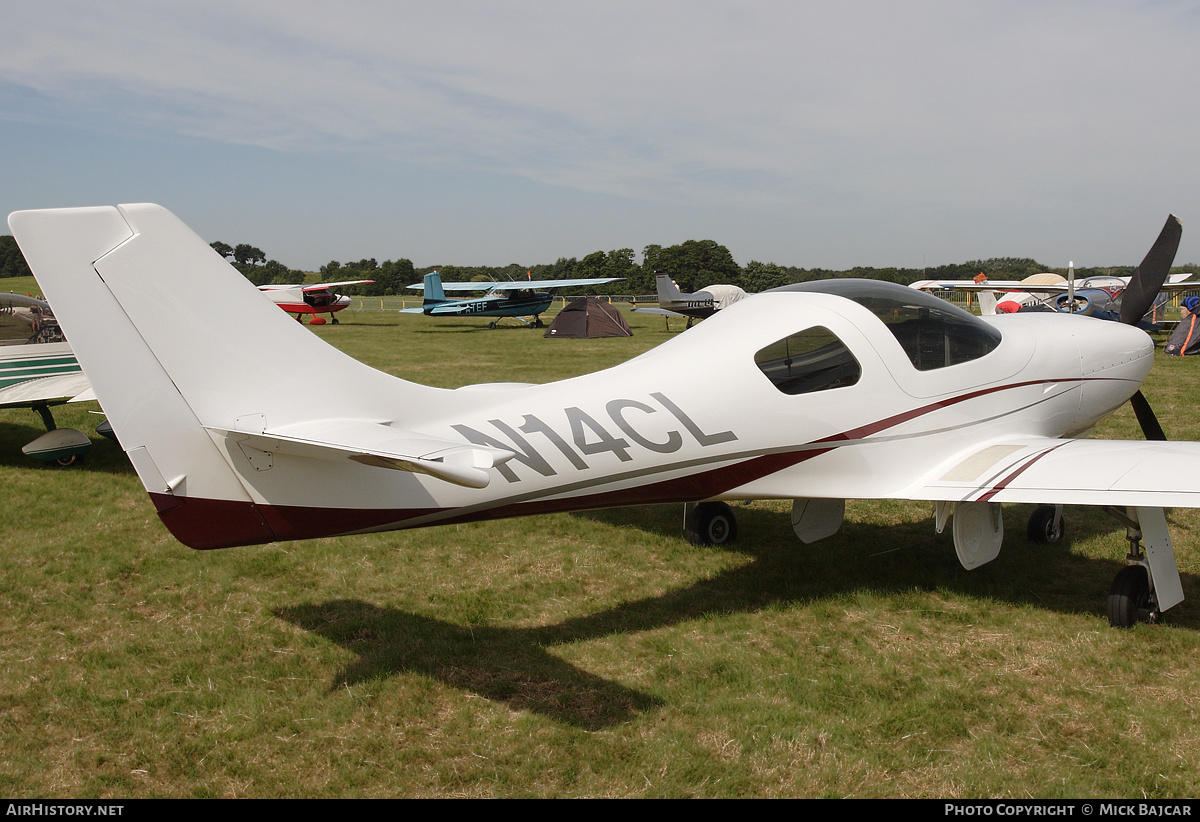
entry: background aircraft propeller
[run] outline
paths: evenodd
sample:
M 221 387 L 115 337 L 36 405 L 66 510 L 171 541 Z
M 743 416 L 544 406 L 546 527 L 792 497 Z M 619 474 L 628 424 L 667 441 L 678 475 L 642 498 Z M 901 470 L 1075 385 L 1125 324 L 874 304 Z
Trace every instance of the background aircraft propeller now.
M 1119 318 L 1121 323 L 1133 325 L 1137 324 L 1150 308 L 1166 280 L 1180 242 L 1182 228 L 1180 220 L 1171 214 L 1153 246 L 1131 277 L 1129 284 L 1122 294 Z M 1149 403 L 1139 389 L 1129 400 L 1147 440 L 1166 441 L 1166 436 Z

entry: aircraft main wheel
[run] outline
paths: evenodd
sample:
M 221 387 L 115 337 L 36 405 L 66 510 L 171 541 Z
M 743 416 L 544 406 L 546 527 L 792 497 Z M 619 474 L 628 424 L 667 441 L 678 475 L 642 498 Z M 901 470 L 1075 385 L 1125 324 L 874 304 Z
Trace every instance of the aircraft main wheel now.
M 737 532 L 736 517 L 731 507 L 723 502 L 708 502 L 699 504 L 696 508 L 692 530 L 688 534 L 689 541 L 694 544 L 707 545 L 724 545 L 731 544 L 736 540 Z
M 544 323 L 540 319 L 535 319 L 532 325 L 536 328 L 544 328 Z
M 1039 506 L 1033 512 L 1028 520 L 1027 536 L 1030 542 L 1037 544 L 1055 544 L 1061 540 L 1065 531 L 1065 523 L 1063 517 L 1056 517 L 1056 506 Z
M 1149 581 L 1145 567 L 1138 565 L 1128 565 L 1117 574 L 1110 589 L 1107 605 L 1107 613 L 1111 627 L 1129 628 L 1139 621 L 1151 621 Z
M 335 317 L 331 317 L 331 324 L 340 324 L 340 321 Z
M 493 321 L 489 323 L 489 328 L 494 329 L 498 326 L 496 321 Z
M 82 461 L 82 455 L 74 454 L 59 457 L 51 461 L 52 465 L 65 468 L 77 465 Z

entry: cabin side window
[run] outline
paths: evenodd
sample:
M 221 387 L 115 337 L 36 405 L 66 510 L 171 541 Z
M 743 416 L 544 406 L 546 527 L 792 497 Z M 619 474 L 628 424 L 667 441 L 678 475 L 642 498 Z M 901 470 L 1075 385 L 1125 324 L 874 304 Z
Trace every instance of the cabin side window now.
M 817 326 L 789 336 L 765 347 L 755 354 L 755 363 L 762 372 L 783 394 L 794 395 L 809 393 L 854 385 L 861 377 L 861 367 L 844 343 L 830 330 Z

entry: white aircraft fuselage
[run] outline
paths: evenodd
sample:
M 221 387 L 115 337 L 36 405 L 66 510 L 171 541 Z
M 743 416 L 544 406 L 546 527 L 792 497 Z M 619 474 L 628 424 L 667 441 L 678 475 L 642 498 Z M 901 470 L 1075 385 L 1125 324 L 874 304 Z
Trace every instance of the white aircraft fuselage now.
M 791 286 L 743 299 L 687 333 L 614 368 L 544 385 L 482 384 L 451 390 L 422 386 L 372 369 L 329 346 L 281 313 L 173 215 L 156 205 L 14 213 L 9 220 L 118 436 L 167 527 L 185 545 L 212 548 L 552 512 L 654 503 L 767 498 L 806 500 L 893 498 L 955 503 L 955 548 L 968 569 L 994 557 L 1002 537 L 997 502 L 1159 507 L 1200 504 L 1200 488 L 1170 486 L 1200 455 L 1196 444 L 1075 440 L 1137 393 L 1152 364 L 1152 340 L 1138 328 L 1071 315 L 975 317 L 937 298 L 893 284 L 851 279 Z M 227 323 L 218 328 L 192 309 L 215 290 L 227 294 Z M 1177 573 L 1168 543 L 1150 573 L 1174 580 L 1160 607 L 1179 601 Z M 312 393 L 307 374 L 324 374 L 324 391 Z

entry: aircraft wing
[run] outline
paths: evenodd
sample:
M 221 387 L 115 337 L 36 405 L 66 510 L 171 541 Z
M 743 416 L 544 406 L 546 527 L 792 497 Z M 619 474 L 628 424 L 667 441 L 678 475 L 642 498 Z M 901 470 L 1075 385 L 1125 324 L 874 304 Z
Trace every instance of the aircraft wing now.
M 909 284 L 909 287 L 920 290 L 929 290 L 940 289 L 974 291 L 1020 290 L 1027 285 L 1019 281 L 992 281 L 988 280 L 978 283 L 968 280 L 920 280 Z M 1039 286 L 1038 290 L 1049 290 L 1043 286 Z
M 273 453 L 283 453 L 322 459 L 349 459 L 366 465 L 429 475 L 450 483 L 471 488 L 483 488 L 489 485 L 491 468 L 516 456 L 512 451 L 431 438 L 368 420 L 318 420 L 282 426 L 275 429 L 256 429 L 252 426 L 231 429 L 212 427 L 208 429 L 235 441 L 253 464 L 269 462 Z
M 307 285 L 295 284 L 269 284 L 258 286 L 259 291 L 287 290 L 288 289 L 299 289 L 303 291 L 311 291 L 320 290 L 352 285 L 373 283 L 374 280 L 367 279 L 361 280 L 325 283 L 305 284 Z
M 912 499 L 1047 504 L 1051 503 L 1151 507 L 1200 506 L 1200 475 L 1194 469 L 1200 462 L 1200 442 L 1171 442 L 1036 438 L 1005 438 L 955 455 L 909 489 Z
M 514 290 L 547 290 L 561 288 L 597 285 L 620 281 L 626 278 L 586 278 L 582 279 L 507 281 L 442 283 L 443 291 L 448 292 L 509 291 Z M 417 283 L 407 287 L 418 291 L 424 291 L 424 283 Z
M 90 391 L 90 384 L 82 372 L 75 372 L 23 381 L 0 389 L 0 407 L 26 407 L 37 403 L 73 400 Z

